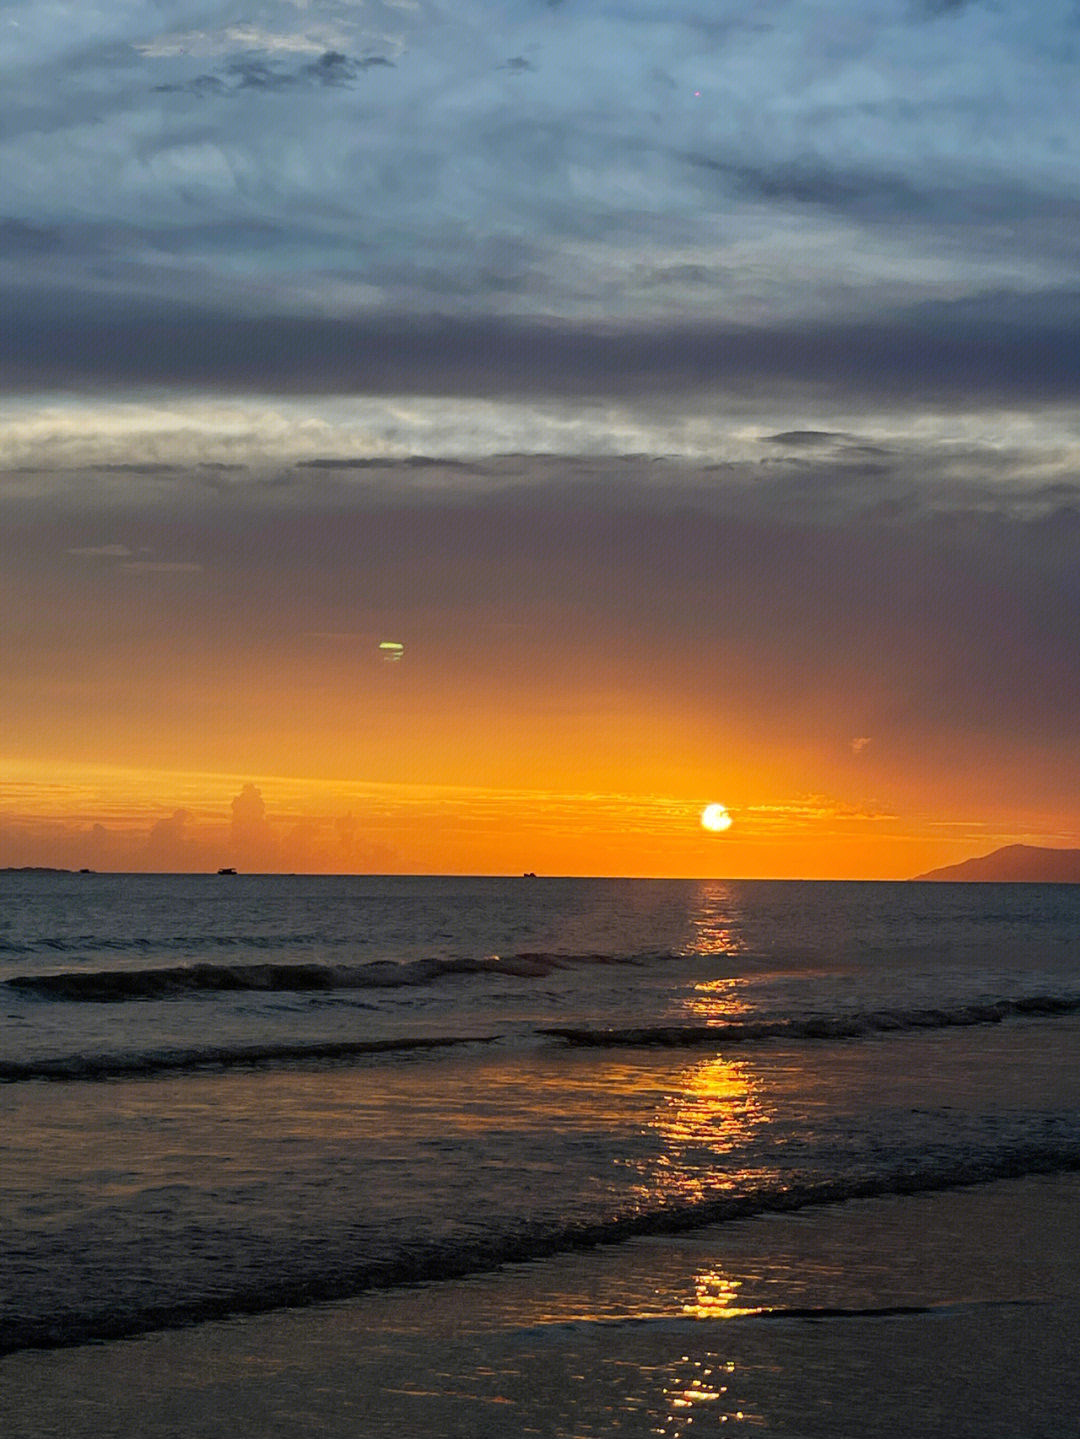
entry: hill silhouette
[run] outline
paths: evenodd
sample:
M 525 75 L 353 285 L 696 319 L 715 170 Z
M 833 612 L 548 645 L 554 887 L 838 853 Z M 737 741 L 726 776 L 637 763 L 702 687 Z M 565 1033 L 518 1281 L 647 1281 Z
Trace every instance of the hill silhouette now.
M 989 854 L 933 870 L 915 877 L 919 881 L 1080 883 L 1080 849 L 1053 849 L 1020 844 L 1002 847 Z

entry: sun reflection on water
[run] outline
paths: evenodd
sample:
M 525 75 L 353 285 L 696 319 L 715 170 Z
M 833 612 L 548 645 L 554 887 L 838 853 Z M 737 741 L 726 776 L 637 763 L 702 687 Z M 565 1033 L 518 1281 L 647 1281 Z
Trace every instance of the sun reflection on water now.
M 683 1002 L 686 1012 L 696 1020 L 714 1024 L 730 1023 L 753 1013 L 753 1006 L 747 1003 L 740 995 L 749 982 L 743 978 L 720 978 L 696 983 L 692 992 L 684 997 Z
M 742 916 L 732 887 L 724 884 L 708 884 L 701 886 L 697 908 L 689 914 L 691 952 L 704 955 L 736 955 L 747 947 L 740 933 Z
M 707 1270 L 693 1278 L 694 1297 L 683 1303 L 682 1310 L 686 1316 L 708 1319 L 737 1317 L 751 1311 L 736 1307 L 735 1303 L 740 1285 L 740 1281 L 729 1278 L 718 1270 Z
M 722 957 L 727 960 L 746 952 L 747 946 L 741 932 L 742 918 L 732 887 L 721 884 L 701 885 L 696 906 L 688 914 L 689 935 L 687 952 L 700 957 Z M 695 983 L 692 992 L 684 997 L 682 1003 L 689 1016 L 700 1022 L 718 1024 L 732 1021 L 751 1012 L 752 1008 L 741 995 L 749 985 L 747 977 L 730 973 L 731 964 L 723 966 L 730 972 Z
M 751 1187 L 763 1177 L 760 1167 L 747 1164 L 754 1140 L 771 1119 L 752 1061 L 716 1054 L 695 1061 L 672 1078 L 649 1126 L 662 1145 L 643 1173 L 643 1200 L 650 1205 L 693 1204 Z M 666 1368 L 656 1434 L 664 1439 L 693 1439 L 694 1433 L 762 1426 L 764 1417 L 750 1409 L 736 1389 L 735 1364 L 712 1351 L 698 1349 L 696 1358 L 687 1353 Z M 739 931 L 739 915 L 729 886 L 703 886 L 698 912 L 691 915 L 694 954 L 731 957 L 747 949 Z M 740 1281 L 713 1267 L 689 1274 L 680 1302 L 682 1316 L 703 1321 L 705 1334 L 715 1333 L 709 1323 L 758 1312 L 739 1303 Z M 747 978 L 730 972 L 699 981 L 682 1001 L 689 1017 L 717 1027 L 735 1022 L 753 1012 Z
M 662 1097 L 648 1128 L 661 1140 L 659 1150 L 641 1163 L 638 1191 L 643 1207 L 652 1208 L 699 1202 L 746 1187 L 761 1177 L 760 1168 L 748 1166 L 740 1160 L 755 1134 L 770 1120 L 755 1090 L 749 1064 L 716 1056 L 697 1062 L 681 1072 Z
M 745 1062 L 729 1060 L 720 1055 L 696 1062 L 678 1076 L 677 1087 L 667 1094 L 651 1126 L 664 1139 L 666 1157 L 673 1162 L 687 1157 L 691 1151 L 705 1158 L 704 1151 L 715 1158 L 743 1145 L 767 1119 L 753 1086 L 750 1068 Z

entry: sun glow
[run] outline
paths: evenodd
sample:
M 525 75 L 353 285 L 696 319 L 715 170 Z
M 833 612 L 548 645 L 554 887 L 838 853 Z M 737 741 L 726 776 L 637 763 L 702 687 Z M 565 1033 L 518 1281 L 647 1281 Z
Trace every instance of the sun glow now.
M 701 826 L 711 832 L 722 832 L 728 830 L 732 824 L 732 818 L 725 806 L 718 803 L 710 803 L 702 812 L 700 819 Z

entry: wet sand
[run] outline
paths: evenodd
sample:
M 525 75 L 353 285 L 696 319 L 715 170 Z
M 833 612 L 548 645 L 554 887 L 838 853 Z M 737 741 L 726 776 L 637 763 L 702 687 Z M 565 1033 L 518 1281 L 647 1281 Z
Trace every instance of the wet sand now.
M 0 1361 L 6 1439 L 249 1439 L 310 1435 L 354 1439 L 425 1435 L 441 1439 L 502 1439 L 516 1435 L 686 1439 L 747 1429 L 791 1439 L 871 1439 L 910 1434 L 956 1439 L 1073 1439 L 1080 1430 L 1080 1377 L 1074 1356 L 1080 1325 L 1080 1176 L 1070 1175 L 1007 1181 L 947 1192 L 849 1202 L 522 1264 L 476 1278 L 374 1293 L 343 1302 L 63 1350 L 18 1352 Z

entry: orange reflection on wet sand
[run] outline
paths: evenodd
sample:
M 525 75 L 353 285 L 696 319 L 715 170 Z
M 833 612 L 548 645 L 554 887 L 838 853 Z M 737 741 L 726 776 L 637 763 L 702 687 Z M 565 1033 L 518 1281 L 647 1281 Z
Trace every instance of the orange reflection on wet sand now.
M 761 1426 L 762 1417 L 739 1406 L 739 1400 L 734 1400 L 729 1388 L 737 1367 L 732 1361 L 724 1362 L 716 1355 L 706 1351 L 701 1359 L 694 1360 L 688 1355 L 681 1356 L 676 1373 L 665 1383 L 662 1402 L 666 1411 L 661 1424 L 651 1432 L 669 1439 L 683 1439 L 696 1417 L 706 1419 L 708 1432 L 715 1432 L 715 1426 L 731 1423 Z

